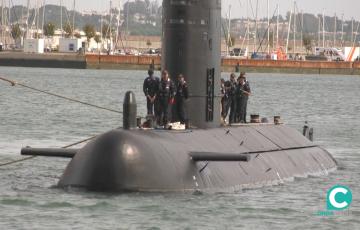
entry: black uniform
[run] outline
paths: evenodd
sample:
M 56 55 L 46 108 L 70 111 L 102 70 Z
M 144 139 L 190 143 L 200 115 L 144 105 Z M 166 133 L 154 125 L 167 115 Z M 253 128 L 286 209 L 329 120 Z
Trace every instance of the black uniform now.
M 222 86 L 221 84 L 221 91 L 222 97 L 221 101 L 222 109 L 222 114 L 221 114 L 223 119 L 225 120 L 228 114 L 228 113 L 230 106 L 230 91 L 231 85 L 230 81 L 226 81 Z
M 239 107 L 241 107 L 238 109 L 239 117 L 239 121 L 245 123 L 246 123 L 246 115 L 247 111 L 248 95 L 243 92 L 246 92 L 251 93 L 250 86 L 248 81 L 245 81 L 243 85 L 238 84 L 238 90 L 240 93 Z
M 169 113 L 169 104 L 170 100 L 174 98 L 176 91 L 175 92 L 175 87 L 173 83 L 170 79 L 166 80 L 166 81 L 162 79 L 161 80 L 159 84 L 159 89 L 158 93 L 157 100 L 159 111 L 157 115 L 157 120 L 159 125 L 166 125 L 169 119 L 168 115 Z
M 176 89 L 175 101 L 176 105 L 176 116 L 182 124 L 184 124 L 187 118 L 186 116 L 185 109 L 185 101 L 188 97 L 188 87 L 186 82 L 184 81 L 183 83 L 179 82 L 178 83 Z
M 155 100 L 153 102 L 149 99 L 149 95 L 151 97 L 157 96 L 159 88 L 159 83 L 160 81 L 158 77 L 152 76 L 148 76 L 144 81 L 143 87 L 143 91 L 147 99 L 147 113 L 148 115 L 152 115 L 154 114 L 154 110 Z M 156 109 L 155 110 L 156 112 Z
M 236 81 L 229 81 L 228 86 L 229 84 L 229 100 L 230 108 L 229 123 L 235 123 L 236 113 Z

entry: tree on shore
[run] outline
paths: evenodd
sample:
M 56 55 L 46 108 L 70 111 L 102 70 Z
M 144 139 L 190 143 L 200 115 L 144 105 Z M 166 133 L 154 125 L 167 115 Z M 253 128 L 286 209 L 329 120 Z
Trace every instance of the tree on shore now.
M 152 44 L 149 38 L 146 42 L 146 44 L 148 47 L 149 49 Z
M 80 39 L 81 38 L 81 34 L 79 32 L 75 32 L 77 33 L 74 33 L 74 37 Z
M 303 38 L 303 44 L 305 48 L 307 53 L 309 53 L 312 49 L 312 40 L 310 36 L 309 35 L 305 35 Z
M 274 46 L 274 33 L 271 31 L 269 34 L 269 44 L 270 48 L 273 48 Z
M 87 37 L 87 41 L 90 42 L 91 38 L 93 38 L 96 34 L 95 28 L 94 25 L 86 24 L 83 29 L 84 32 L 86 37 Z
M 97 44 L 97 48 L 99 49 L 99 44 L 101 41 L 101 36 L 98 34 L 97 33 L 94 37 L 94 39 Z
M 63 26 L 63 30 L 65 33 L 65 37 L 68 38 L 72 37 L 73 33 L 73 29 L 71 25 L 69 24 L 71 23 L 67 23 Z
M 11 37 L 15 40 L 19 39 L 21 36 L 21 29 L 19 24 L 16 24 L 12 26 L 11 31 Z
M 110 28 L 110 26 L 108 24 L 104 24 L 102 28 L 102 37 L 105 38 L 110 39 L 111 35 L 113 34 L 114 30 Z
M 44 24 L 43 32 L 44 30 L 44 34 L 46 37 L 50 37 L 54 36 L 55 32 L 55 25 L 52 23 L 51 22 L 47 23 L 45 26 Z

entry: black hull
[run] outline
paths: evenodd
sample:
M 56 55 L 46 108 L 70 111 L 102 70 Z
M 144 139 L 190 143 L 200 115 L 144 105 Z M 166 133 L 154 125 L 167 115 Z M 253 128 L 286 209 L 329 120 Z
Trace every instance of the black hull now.
M 181 131 L 149 130 L 129 130 L 117 129 L 104 134 L 88 144 L 75 155 L 65 171 L 59 182 L 59 187 L 79 187 L 97 191 L 117 191 L 174 192 L 199 191 L 231 191 L 279 184 L 297 177 L 306 177 L 310 175 L 323 175 L 336 169 L 337 165 L 332 156 L 325 150 L 309 141 L 295 130 L 284 125 L 249 125 L 247 126 L 218 128 L 203 130 Z M 212 153 L 218 157 L 217 161 L 193 160 L 190 155 L 201 152 Z M 249 158 L 230 159 L 222 161 L 221 156 L 231 156 L 235 154 L 245 155 Z

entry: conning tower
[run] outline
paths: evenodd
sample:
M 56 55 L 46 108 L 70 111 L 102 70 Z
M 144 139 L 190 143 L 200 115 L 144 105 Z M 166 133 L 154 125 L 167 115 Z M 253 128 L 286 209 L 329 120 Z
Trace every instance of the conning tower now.
M 178 74 L 183 73 L 189 86 L 190 98 L 188 105 L 188 115 L 191 125 L 200 128 L 210 128 L 219 126 L 220 118 L 220 99 L 219 92 L 220 88 L 221 54 L 221 0 L 163 0 L 163 22 L 162 45 L 162 69 L 168 70 L 171 78 L 175 81 Z

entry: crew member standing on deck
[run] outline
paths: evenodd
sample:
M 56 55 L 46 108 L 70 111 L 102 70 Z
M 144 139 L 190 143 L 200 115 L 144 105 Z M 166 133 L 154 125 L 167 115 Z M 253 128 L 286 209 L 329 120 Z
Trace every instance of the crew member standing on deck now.
M 144 80 L 143 87 L 143 91 L 146 97 L 147 101 L 147 114 L 150 115 L 154 115 L 154 108 L 156 111 L 155 105 L 155 101 L 157 97 L 159 84 L 160 81 L 159 78 L 154 76 L 154 71 L 151 69 L 149 69 L 148 72 L 148 77 Z
M 235 74 L 231 72 L 230 79 L 227 84 L 227 86 L 226 86 L 229 93 L 230 112 L 229 119 L 229 123 L 235 123 L 236 113 L 236 97 L 235 93 L 237 82 L 236 84 Z
M 159 85 L 158 97 L 157 98 L 159 109 L 159 114 L 157 114 L 157 119 L 158 125 L 164 126 L 168 126 L 167 125 L 169 118 L 168 116 L 169 112 L 169 103 L 171 106 L 174 102 L 174 98 L 176 91 L 173 83 L 169 77 L 168 71 L 164 70 L 162 72 L 161 79 Z
M 183 75 L 181 74 L 179 74 L 177 79 L 177 83 L 175 99 L 176 109 L 176 116 L 180 122 L 181 124 L 185 124 L 185 122 L 187 118 L 185 111 L 185 102 L 188 98 L 188 87 Z
M 227 117 L 226 105 L 226 101 L 227 99 L 225 89 L 225 82 L 224 78 L 221 78 L 221 86 L 220 90 L 221 96 L 221 117 L 223 122 L 225 123 L 226 115 Z
M 248 81 L 246 81 L 245 72 L 240 73 L 239 82 L 238 88 L 239 86 L 239 92 L 241 93 L 240 100 L 240 106 L 239 115 L 240 123 L 246 123 L 246 119 L 247 107 L 248 99 L 251 94 L 250 86 Z

